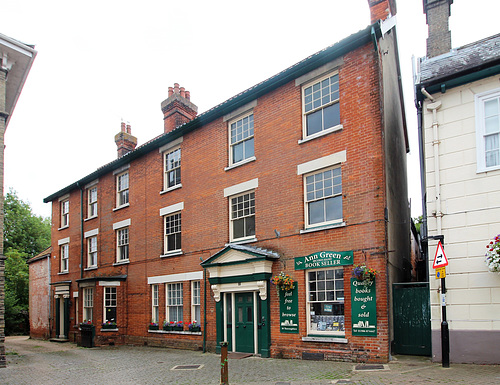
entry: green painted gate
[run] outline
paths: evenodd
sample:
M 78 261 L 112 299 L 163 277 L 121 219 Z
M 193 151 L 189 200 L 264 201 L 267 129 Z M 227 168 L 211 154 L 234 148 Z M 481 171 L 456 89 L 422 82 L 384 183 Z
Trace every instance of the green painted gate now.
M 418 355 L 431 356 L 431 337 L 429 283 L 414 283 L 399 283 L 393 284 L 393 309 L 394 331 L 393 354 Z

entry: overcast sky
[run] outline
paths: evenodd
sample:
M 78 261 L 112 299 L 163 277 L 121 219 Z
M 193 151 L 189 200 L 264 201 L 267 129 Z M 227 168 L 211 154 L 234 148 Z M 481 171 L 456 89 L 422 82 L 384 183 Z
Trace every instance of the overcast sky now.
M 168 88 L 177 82 L 191 92 L 191 101 L 197 105 L 201 113 L 324 48 L 370 25 L 368 0 L 292 1 L 271 0 L 237 1 L 212 1 L 88 0 L 83 2 L 55 0 L 3 0 L 0 33 L 36 47 L 38 54 L 10 122 L 6 135 L 5 166 L 5 191 L 14 188 L 22 200 L 29 201 L 35 213 L 44 216 L 51 216 L 51 205 L 42 203 L 44 198 L 87 175 L 117 157 L 114 135 L 119 132 L 122 119 L 130 123 L 140 145 L 164 132 L 160 103 L 167 98 Z M 427 31 L 421 0 L 398 0 L 397 25 L 410 146 L 408 178 L 413 217 L 421 213 L 416 115 L 413 99 L 411 56 L 424 57 Z M 451 8 L 450 26 L 453 48 L 499 33 L 500 0 L 455 0 Z

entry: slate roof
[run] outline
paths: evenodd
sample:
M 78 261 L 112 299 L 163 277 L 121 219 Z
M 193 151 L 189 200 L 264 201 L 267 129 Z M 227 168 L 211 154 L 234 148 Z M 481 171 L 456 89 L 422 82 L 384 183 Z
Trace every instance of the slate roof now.
M 468 73 L 476 72 L 480 70 L 494 65 L 500 63 L 500 34 L 498 34 L 452 50 L 448 53 L 432 58 L 420 58 L 420 78 L 418 82 L 422 85 L 441 82 L 454 77 Z

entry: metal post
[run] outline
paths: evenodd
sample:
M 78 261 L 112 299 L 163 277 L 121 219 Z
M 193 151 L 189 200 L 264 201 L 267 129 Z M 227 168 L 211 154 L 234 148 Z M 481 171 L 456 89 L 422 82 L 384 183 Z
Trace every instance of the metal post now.
M 220 385 L 229 385 L 228 380 L 228 342 L 224 341 L 220 343 L 221 349 L 221 370 Z
M 442 359 L 442 367 L 446 368 L 450 368 L 449 352 L 450 354 L 449 339 L 449 330 L 447 321 L 446 308 L 446 296 L 445 298 L 446 291 L 445 278 L 442 278 L 441 281 L 442 290 L 441 297 L 442 295 L 441 302 L 442 313 L 441 332 Z

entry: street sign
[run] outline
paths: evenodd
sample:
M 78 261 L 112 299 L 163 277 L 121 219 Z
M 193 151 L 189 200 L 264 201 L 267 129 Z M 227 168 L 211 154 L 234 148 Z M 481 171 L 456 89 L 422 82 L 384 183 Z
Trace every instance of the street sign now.
M 443 266 L 444 267 L 439 267 L 435 269 L 436 275 L 436 279 L 442 279 L 446 277 L 446 273 L 445 269 L 447 269 Z
M 446 256 L 442 245 L 440 241 L 437 247 L 435 256 L 433 264 L 433 268 L 435 269 L 439 267 L 443 267 L 448 265 L 448 261 Z

